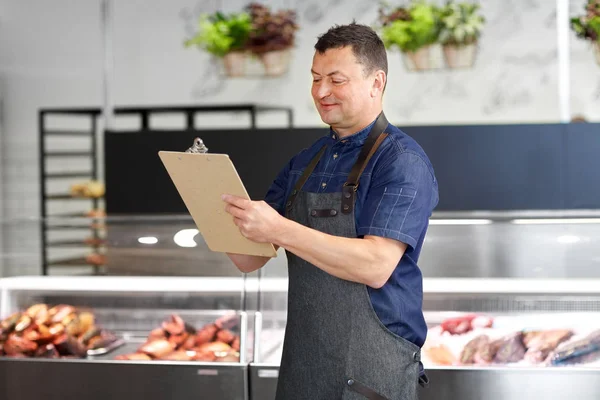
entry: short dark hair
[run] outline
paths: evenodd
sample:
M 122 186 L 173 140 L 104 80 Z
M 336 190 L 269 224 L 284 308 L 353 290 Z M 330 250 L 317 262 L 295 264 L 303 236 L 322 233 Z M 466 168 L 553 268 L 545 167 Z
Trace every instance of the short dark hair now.
M 317 43 L 315 45 L 315 50 L 321 54 L 325 53 L 329 49 L 351 46 L 354 55 L 359 63 L 363 65 L 365 76 L 376 70 L 380 69 L 384 71 L 387 77 L 388 69 L 387 53 L 383 42 L 374 30 L 368 26 L 353 22 L 346 25 L 335 25 L 322 35 L 318 37 Z

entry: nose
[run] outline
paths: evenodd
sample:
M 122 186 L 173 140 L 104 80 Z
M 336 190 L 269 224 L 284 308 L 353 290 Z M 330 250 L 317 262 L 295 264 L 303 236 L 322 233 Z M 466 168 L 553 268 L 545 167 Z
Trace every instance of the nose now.
M 316 98 L 321 99 L 325 98 L 331 95 L 331 90 L 330 85 L 325 82 L 323 80 L 319 82 L 314 84 L 314 94 Z

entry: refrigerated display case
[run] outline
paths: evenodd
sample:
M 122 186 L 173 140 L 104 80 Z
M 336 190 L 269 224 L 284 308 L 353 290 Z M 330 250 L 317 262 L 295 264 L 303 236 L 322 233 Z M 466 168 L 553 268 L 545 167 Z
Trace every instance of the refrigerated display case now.
M 0 358 L 0 390 L 0 398 L 43 398 L 52 393 L 53 398 L 120 399 L 174 399 L 207 398 L 247 399 L 248 384 L 247 365 L 252 349 L 248 344 L 248 315 L 240 306 L 240 297 L 244 290 L 244 280 L 240 278 L 125 277 L 53 277 L 13 277 L 0 280 L 2 293 L 0 313 L 3 321 L 3 354 Z M 109 342 L 81 351 L 82 337 L 94 327 L 109 333 L 118 343 Z M 85 328 L 81 312 L 87 312 Z M 207 337 L 206 330 L 212 327 L 213 331 Z
M 600 328 L 600 217 L 592 212 L 548 212 L 540 213 L 518 212 L 514 213 L 439 213 L 432 218 L 420 262 L 424 277 L 424 297 L 423 308 L 430 331 L 421 357 L 429 380 L 428 387 L 419 389 L 420 400 L 459 399 L 463 400 L 558 399 L 573 397 L 583 400 L 600 399 L 600 362 L 593 361 L 597 355 L 600 360 L 600 340 L 596 342 L 595 334 Z M 259 294 L 261 305 L 256 316 L 256 334 L 253 359 L 249 366 L 251 399 L 274 399 L 285 326 L 287 282 L 279 271 L 270 271 L 268 265 L 260 275 Z M 465 345 L 480 335 L 487 335 L 501 353 L 491 354 L 491 363 L 460 362 Z M 441 333 L 441 324 L 447 329 L 454 317 L 469 321 L 472 317 L 478 317 L 468 332 Z M 448 349 L 435 359 L 435 349 L 445 342 Z
M 10 357 L 0 357 L 0 381 L 8 383 L 2 387 L 1 398 L 26 398 L 47 395 L 48 391 L 62 398 L 163 398 L 180 399 L 194 397 L 273 400 L 286 323 L 287 301 L 287 272 L 285 252 L 280 248 L 278 257 L 254 274 L 246 275 L 237 272 L 232 264 L 216 262 L 188 219 L 169 217 L 104 218 L 106 273 L 123 271 L 123 275 L 146 274 L 185 276 L 24 276 L 0 279 L 0 317 L 4 319 L 42 303 L 49 306 L 70 305 L 81 311 L 92 311 L 94 320 L 106 333 L 105 340 L 113 335 L 122 342 L 112 347 L 110 341 L 82 356 L 57 358 L 53 350 L 44 348 L 36 358 L 34 350 L 9 344 Z M 463 364 L 455 361 L 477 330 L 450 338 L 450 366 L 431 359 L 428 348 L 444 343 L 445 337 L 436 337 L 436 329 L 450 318 L 472 314 L 491 318 L 496 325 L 483 332 L 502 337 L 525 330 L 573 330 L 564 346 L 599 329 L 600 321 L 600 215 L 519 213 L 509 214 L 471 213 L 433 216 L 420 262 L 424 277 L 424 311 L 431 331 L 422 356 L 431 385 L 420 391 L 421 399 L 555 399 L 576 396 L 582 400 L 600 397 L 599 370 L 595 363 L 572 365 L 527 365 L 520 363 Z M 221 320 L 240 339 L 238 362 L 226 361 L 231 354 L 221 348 L 213 361 L 194 360 L 197 349 L 161 354 L 139 349 L 148 341 L 167 336 L 172 322 L 177 332 L 178 322 L 174 314 L 198 330 Z M 35 251 L 35 221 L 13 221 L 2 226 L 2 271 L 8 275 L 36 274 L 39 258 Z M 52 240 L 62 245 L 54 249 L 74 257 L 83 249 L 64 246 L 84 243 L 89 222 L 60 221 L 51 221 L 62 227 L 82 226 L 82 231 L 56 230 Z M 63 339 L 57 343 L 59 355 L 69 355 L 71 344 Z M 585 354 L 593 354 L 596 342 L 592 341 Z M 22 384 L 35 375 L 35 385 Z M 140 264 L 131 270 L 133 261 Z
M 287 291 L 288 287 L 287 277 L 281 277 L 281 271 L 272 269 L 267 266 L 259 275 L 257 281 L 258 303 L 257 310 L 254 314 L 254 334 L 253 355 L 249 366 L 250 392 L 250 399 L 275 399 L 275 395 L 283 345 L 287 316 Z
M 420 391 L 421 400 L 458 398 L 463 399 L 562 399 L 572 396 L 582 399 L 596 399 L 600 397 L 600 362 L 600 343 L 596 337 L 600 328 L 600 279 L 514 279 L 492 278 L 488 279 L 435 278 L 424 281 L 424 309 L 429 331 L 422 353 L 422 359 L 430 381 L 430 387 Z

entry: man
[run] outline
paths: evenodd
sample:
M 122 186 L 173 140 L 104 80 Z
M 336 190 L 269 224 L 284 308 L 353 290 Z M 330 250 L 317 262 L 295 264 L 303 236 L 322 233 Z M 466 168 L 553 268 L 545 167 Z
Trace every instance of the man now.
M 312 66 L 312 96 L 320 116 L 331 128 L 328 134 L 295 156 L 276 178 L 264 201 L 249 201 L 224 194 L 226 208 L 245 237 L 257 242 L 269 242 L 286 250 L 289 270 L 288 316 L 276 399 L 417 399 L 417 388 L 420 372 L 420 352 L 427 330 L 422 311 L 422 276 L 417 264 L 430 216 L 438 201 L 438 189 L 432 166 L 424 152 L 415 141 L 387 121 L 382 111 L 382 98 L 387 78 L 387 56 L 383 43 L 374 31 L 365 26 L 353 23 L 332 28 L 317 40 Z M 232 261 L 242 272 L 250 272 L 262 267 L 269 258 L 229 254 Z

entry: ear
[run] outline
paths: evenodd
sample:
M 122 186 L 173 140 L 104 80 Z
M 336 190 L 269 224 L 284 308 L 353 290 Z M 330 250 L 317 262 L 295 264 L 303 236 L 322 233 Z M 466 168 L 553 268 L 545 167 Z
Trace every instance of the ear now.
M 371 91 L 371 97 L 378 97 L 382 95 L 386 85 L 387 77 L 384 71 L 382 70 L 377 70 L 374 74 L 374 79 Z

